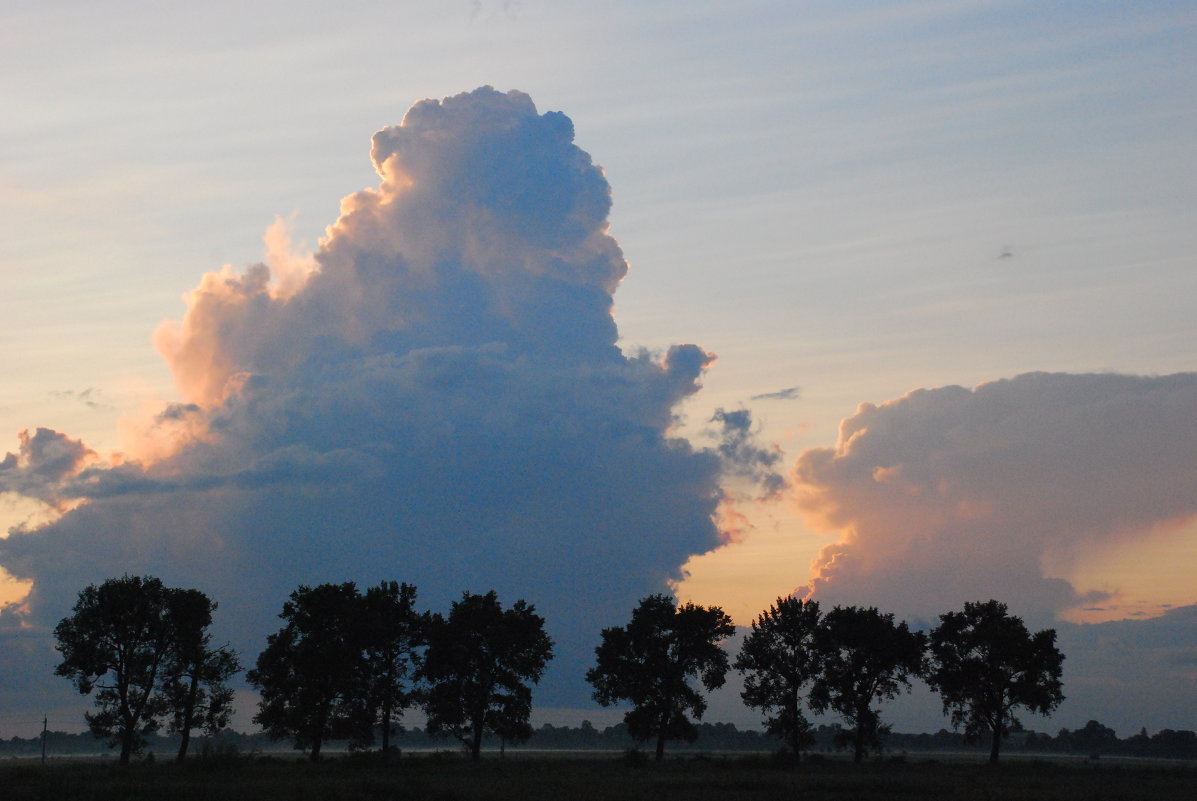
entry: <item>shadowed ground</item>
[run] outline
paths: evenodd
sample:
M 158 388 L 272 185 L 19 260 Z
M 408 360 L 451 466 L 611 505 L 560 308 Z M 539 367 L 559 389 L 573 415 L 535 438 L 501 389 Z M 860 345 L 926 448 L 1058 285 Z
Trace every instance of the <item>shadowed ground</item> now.
M 1120 799 L 1191 799 L 1197 786 L 1197 767 L 1189 763 L 1155 763 L 1126 761 L 1014 760 L 994 768 L 968 761 L 894 760 L 855 766 L 841 760 L 824 760 L 790 770 L 770 757 L 683 757 L 655 765 L 608 755 L 589 757 L 517 756 L 471 764 L 455 755 L 422 756 L 387 762 L 370 755 L 333 759 L 317 765 L 281 758 L 222 758 L 196 761 L 182 767 L 167 763 L 139 764 L 123 770 L 114 765 L 79 761 L 51 761 L 47 766 L 14 759 L 0 766 L 0 783 L 6 801 L 94 799 L 223 799 L 290 799 L 320 801 L 358 800 L 519 801 L 674 799 L 689 801 L 796 798 L 812 801 L 840 799 L 1044 799 Z

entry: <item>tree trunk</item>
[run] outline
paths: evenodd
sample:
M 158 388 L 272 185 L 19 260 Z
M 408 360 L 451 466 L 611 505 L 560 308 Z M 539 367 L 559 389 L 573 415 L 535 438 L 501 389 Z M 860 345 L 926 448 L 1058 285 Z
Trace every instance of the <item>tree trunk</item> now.
M 989 763 L 993 764 L 998 762 L 1001 742 L 1001 727 L 994 727 L 993 729 L 991 746 L 989 759 Z
M 176 757 L 176 762 L 181 763 L 185 761 L 189 745 L 190 733 L 190 728 L 184 728 L 181 732 L 181 737 L 179 750 Z
M 192 676 L 182 722 L 180 747 L 175 760 L 180 763 L 185 761 L 188 749 L 195 705 L 198 693 L 198 672 Z
M 477 762 L 480 758 L 480 753 L 483 736 L 483 727 L 480 721 L 474 724 L 472 733 L 470 746 L 471 752 L 471 759 Z
M 657 740 L 655 752 L 655 761 L 662 761 L 664 755 L 665 739 L 664 731 L 662 730 L 659 734 Z
M 119 759 L 119 765 L 128 765 L 132 754 L 137 718 L 130 703 L 127 685 L 119 687 L 120 699 L 120 739 L 121 747 Z
M 121 747 L 119 759 L 119 764 L 124 766 L 129 764 L 132 748 L 134 733 L 133 726 L 126 724 L 121 733 Z
M 791 723 L 790 744 L 793 753 L 795 764 L 800 764 L 801 760 L 802 739 L 804 731 L 800 729 L 798 724 L 801 719 L 801 712 L 796 694 L 788 697 L 788 706 L 786 713 Z
M 854 738 L 854 763 L 858 764 L 863 761 L 864 753 L 864 724 L 858 721 L 855 731 Z
M 383 705 L 381 719 L 382 717 L 381 748 L 385 756 L 390 750 L 390 729 L 392 710 L 391 702 L 388 699 Z
M 331 714 L 331 700 L 326 700 L 318 706 L 316 720 L 310 724 L 310 730 L 312 746 L 309 755 L 309 762 L 319 762 L 324 735 L 327 731 L 327 724 Z

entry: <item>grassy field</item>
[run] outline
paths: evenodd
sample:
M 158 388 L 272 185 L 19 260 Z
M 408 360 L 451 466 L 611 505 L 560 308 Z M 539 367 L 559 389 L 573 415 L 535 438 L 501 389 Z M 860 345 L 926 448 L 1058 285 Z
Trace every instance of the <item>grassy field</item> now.
M 858 767 L 836 758 L 806 765 L 796 770 L 775 765 L 769 757 L 683 757 L 656 764 L 632 764 L 620 757 L 546 757 L 522 755 L 501 760 L 489 757 L 476 765 L 455 756 L 422 756 L 387 762 L 367 756 L 332 759 L 316 765 L 287 758 L 226 758 L 192 762 L 185 766 L 162 762 L 121 767 L 95 761 L 52 760 L 45 767 L 29 759 L 0 762 L 0 797 L 6 801 L 41 799 L 47 801 L 141 799 L 165 801 L 264 799 L 327 801 L 723 801 L 785 799 L 812 801 L 891 799 L 986 799 L 990 801 L 1064 801 L 1197 799 L 1197 765 L 1156 763 L 1013 760 L 993 768 L 972 761 L 921 759 L 872 762 Z

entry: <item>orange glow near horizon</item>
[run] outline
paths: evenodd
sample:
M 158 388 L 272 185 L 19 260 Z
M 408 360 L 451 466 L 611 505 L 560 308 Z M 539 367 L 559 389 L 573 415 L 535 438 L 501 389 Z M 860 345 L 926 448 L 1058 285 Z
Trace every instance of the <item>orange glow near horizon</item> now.
M 671 587 L 680 601 L 721 606 L 738 625 L 747 626 L 779 596 L 788 595 L 811 580 L 813 563 L 823 547 L 838 541 L 834 534 L 812 531 L 770 504 L 740 502 L 720 514 L 721 531 L 731 524 L 736 534 L 717 549 L 690 558 L 682 568 L 683 578 Z M 1109 599 L 1062 611 L 1059 619 L 1077 624 L 1157 617 L 1174 607 L 1197 603 L 1197 588 L 1192 581 L 1192 566 L 1197 564 L 1197 518 L 1119 543 L 1097 546 L 1072 558 L 1068 565 L 1045 565 L 1046 574 L 1070 581 L 1079 593 L 1100 592 L 1111 593 Z
M 1094 623 L 1131 618 L 1158 617 L 1173 607 L 1197 603 L 1197 588 L 1193 581 L 1193 566 L 1197 564 L 1197 517 L 1188 521 L 1153 532 L 1151 536 L 1111 544 L 1078 557 L 1073 568 L 1061 576 L 1072 582 L 1079 592 L 1097 591 L 1113 593 L 1108 600 L 1067 610 L 1061 617 L 1072 622 Z
M 748 626 L 779 597 L 786 596 L 808 580 L 812 561 L 827 540 L 827 535 L 812 533 L 784 511 L 778 514 L 780 504 L 740 501 L 731 509 L 721 509 L 721 532 L 728 523 L 734 525 L 734 535 L 723 545 L 709 552 L 691 557 L 682 568 L 683 578 L 672 587 L 680 602 L 721 606 L 737 625 Z

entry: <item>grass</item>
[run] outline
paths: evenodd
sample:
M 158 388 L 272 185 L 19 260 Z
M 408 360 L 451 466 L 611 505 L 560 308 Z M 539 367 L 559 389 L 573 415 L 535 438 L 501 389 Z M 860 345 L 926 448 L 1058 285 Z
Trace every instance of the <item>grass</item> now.
M 525 754 L 473 763 L 453 755 L 418 756 L 388 761 L 369 755 L 335 758 L 315 765 L 289 758 L 244 757 L 197 760 L 183 766 L 165 762 L 124 767 L 95 761 L 53 760 L 45 766 L 24 759 L 0 762 L 0 796 L 6 801 L 107 801 L 144 799 L 158 801 L 226 801 L 286 799 L 290 801 L 683 801 L 738 801 L 792 798 L 804 801 L 960 799 L 998 801 L 1156 801 L 1197 798 L 1197 768 L 1191 764 L 1013 760 L 995 767 L 958 760 L 889 760 L 856 766 L 837 758 L 806 764 L 797 770 L 778 767 L 770 757 L 685 757 L 639 765 L 618 757 L 533 756 Z

